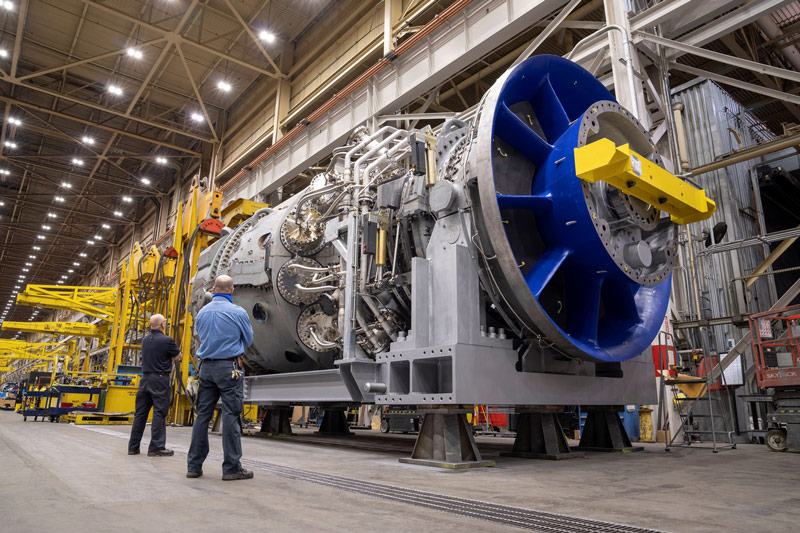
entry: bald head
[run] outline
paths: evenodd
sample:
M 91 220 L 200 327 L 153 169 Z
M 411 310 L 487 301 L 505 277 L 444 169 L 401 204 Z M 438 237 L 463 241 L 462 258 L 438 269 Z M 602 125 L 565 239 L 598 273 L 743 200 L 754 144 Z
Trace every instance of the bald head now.
M 150 317 L 150 330 L 160 330 L 164 328 L 166 321 L 165 317 L 160 314 L 155 314 Z
M 233 280 L 230 276 L 226 275 L 221 275 L 216 277 L 213 289 L 213 293 L 226 294 L 232 294 L 234 290 L 234 285 Z

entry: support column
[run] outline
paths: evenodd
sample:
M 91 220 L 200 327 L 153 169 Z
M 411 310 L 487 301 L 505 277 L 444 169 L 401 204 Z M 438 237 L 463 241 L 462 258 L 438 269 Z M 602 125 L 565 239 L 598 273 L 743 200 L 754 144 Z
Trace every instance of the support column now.
M 642 446 L 633 447 L 618 414 L 623 408 L 619 406 L 597 406 L 587 408 L 587 418 L 577 450 L 585 451 L 627 453 L 645 450 Z
M 323 414 L 323 418 L 318 434 L 327 435 L 344 436 L 355 435 L 349 429 L 349 428 L 343 408 L 333 409 L 325 408 Z
M 402 6 L 400 0 L 384 0 L 384 41 L 383 53 L 385 56 L 394 50 L 393 36 L 393 27 L 400 19 L 402 12 Z
M 630 34 L 630 26 L 627 14 L 625 0 L 604 0 L 604 6 L 607 24 L 620 26 L 625 29 L 625 34 L 615 30 L 609 31 L 608 36 L 610 43 L 610 55 L 614 85 L 614 92 L 618 102 L 633 113 L 646 129 L 650 129 L 651 121 L 644 102 L 644 93 L 641 82 L 635 75 L 636 70 L 642 71 L 638 59 L 638 53 L 634 45 L 630 42 L 630 49 L 625 42 Z M 630 52 L 634 76 L 631 75 L 625 58 Z
M 291 427 L 292 407 L 286 406 L 274 406 L 268 408 L 263 419 L 260 433 L 264 436 L 292 436 L 293 434 Z
M 419 410 L 424 416 L 423 422 L 410 458 L 401 458 L 399 462 L 427 466 L 452 469 L 462 469 L 495 465 L 494 460 L 483 460 L 476 445 L 471 428 L 467 422 L 466 415 L 469 411 L 465 409 L 438 408 L 432 409 Z
M 558 417 L 559 412 L 549 409 L 518 409 L 519 421 L 516 438 L 511 452 L 501 452 L 501 456 L 557 460 L 583 457 L 584 453 L 571 450 L 569 446 Z
M 282 78 L 277 80 L 277 86 L 273 119 L 272 143 L 274 144 L 285 134 L 281 128 L 281 122 L 288 116 L 291 93 L 291 84 L 288 78 Z M 282 72 L 289 72 L 293 62 L 293 45 L 287 43 L 284 48 L 278 63 Z

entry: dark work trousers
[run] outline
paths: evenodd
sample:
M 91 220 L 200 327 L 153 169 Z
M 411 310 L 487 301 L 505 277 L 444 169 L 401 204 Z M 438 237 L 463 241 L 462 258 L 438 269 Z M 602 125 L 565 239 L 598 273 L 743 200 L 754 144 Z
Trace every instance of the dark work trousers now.
M 135 451 L 139 450 L 141 440 L 143 435 L 150 409 L 154 409 L 151 425 L 151 437 L 148 449 L 150 452 L 165 449 L 166 441 L 166 428 L 165 419 L 168 413 L 171 393 L 170 379 L 169 375 L 149 374 L 144 374 L 140 380 L 135 403 L 135 415 L 129 442 L 129 451 Z
M 224 458 L 222 469 L 224 474 L 238 473 L 242 468 L 240 461 L 242 453 L 239 417 L 243 407 L 243 375 L 237 380 L 232 379 L 232 371 L 239 366 L 233 361 L 225 360 L 204 359 L 199 374 L 199 386 L 195 420 L 193 424 L 191 442 L 188 454 L 188 472 L 201 472 L 203 463 L 209 453 L 208 427 L 218 401 L 221 399 L 222 411 L 222 439 Z

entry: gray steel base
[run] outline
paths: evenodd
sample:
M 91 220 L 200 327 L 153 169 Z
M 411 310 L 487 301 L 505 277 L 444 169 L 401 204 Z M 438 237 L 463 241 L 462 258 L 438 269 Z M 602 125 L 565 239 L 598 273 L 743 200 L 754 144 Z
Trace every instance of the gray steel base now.
M 466 419 L 467 409 L 431 409 L 419 411 L 424 414 L 423 422 L 411 457 L 400 459 L 400 463 L 404 463 L 450 469 L 462 469 L 487 466 L 494 466 L 495 462 L 491 460 L 483 460 L 478 450 L 470 427 Z
M 539 459 L 559 460 L 583 457 L 584 453 L 571 450 L 569 446 L 558 417 L 558 413 L 553 411 L 524 411 L 519 413 L 519 423 L 512 451 L 499 453 L 502 456 Z
M 587 417 L 579 445 L 575 450 L 584 451 L 627 453 L 645 450 L 643 447 L 633 446 L 618 415 L 619 408 L 613 406 L 606 408 L 593 408 L 588 410 Z

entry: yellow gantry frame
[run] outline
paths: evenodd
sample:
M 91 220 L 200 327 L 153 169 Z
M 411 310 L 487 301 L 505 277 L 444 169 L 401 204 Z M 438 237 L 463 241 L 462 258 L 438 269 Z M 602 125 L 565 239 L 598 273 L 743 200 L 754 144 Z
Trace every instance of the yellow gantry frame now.
M 79 312 L 97 318 L 106 319 L 110 317 L 116 301 L 117 288 L 89 287 L 49 285 L 28 285 L 22 293 L 18 294 L 17 299 L 18 304 Z
M 585 146 L 574 149 L 575 169 L 577 177 L 592 183 L 603 181 L 619 189 L 626 194 L 634 197 L 670 214 L 672 221 L 677 224 L 686 224 L 703 220 L 712 216 L 716 207 L 714 202 L 705 195 L 705 191 L 693 186 L 633 151 L 628 144 L 616 146 L 614 142 L 606 138 L 602 138 Z

